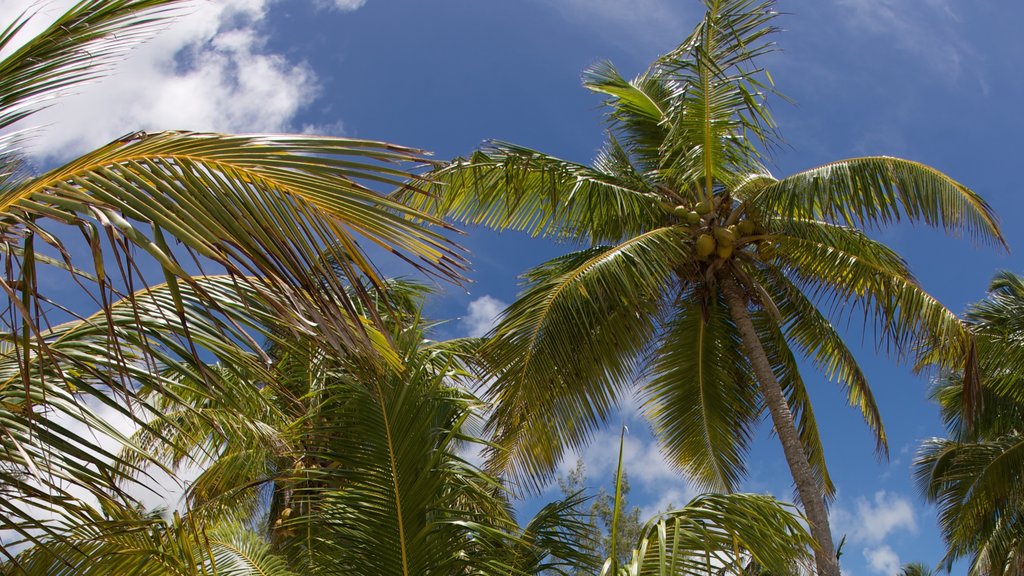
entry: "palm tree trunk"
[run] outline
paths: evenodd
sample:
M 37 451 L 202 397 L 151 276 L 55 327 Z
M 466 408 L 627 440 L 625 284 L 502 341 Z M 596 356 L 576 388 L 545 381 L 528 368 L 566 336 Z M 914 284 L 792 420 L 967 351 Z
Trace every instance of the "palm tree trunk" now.
M 747 299 L 737 282 L 727 273 L 719 273 L 718 276 L 731 317 L 736 326 L 768 407 L 807 518 L 810 524 L 810 531 L 818 546 L 815 555 L 818 576 L 839 576 L 839 569 L 829 524 L 828 513 L 822 489 L 815 479 L 795 425 L 792 413 L 772 369 L 766 353 L 759 339 L 747 306 Z

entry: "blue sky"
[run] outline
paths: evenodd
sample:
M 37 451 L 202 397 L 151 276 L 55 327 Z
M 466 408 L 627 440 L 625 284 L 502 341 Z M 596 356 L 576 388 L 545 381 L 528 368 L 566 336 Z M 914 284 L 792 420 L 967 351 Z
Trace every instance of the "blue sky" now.
M 580 87 L 580 70 L 599 59 L 609 59 L 626 75 L 640 72 L 657 55 L 674 47 L 690 30 L 702 11 L 697 0 L 313 0 L 225 0 L 197 3 L 196 11 L 129 59 L 118 74 L 39 117 L 56 127 L 34 142 L 37 161 L 42 165 L 133 130 L 170 128 L 233 131 L 308 131 L 389 141 L 428 149 L 441 159 L 468 153 L 487 138 L 511 141 L 575 161 L 588 162 L 602 141 L 600 100 Z M 990 0 L 779 0 L 782 50 L 765 61 L 781 91 L 796 102 L 772 104 L 788 146 L 776 152 L 773 171 L 781 175 L 840 158 L 869 154 L 897 155 L 933 165 L 981 193 L 1001 215 L 1011 254 L 918 228 L 902 227 L 877 233 L 909 259 L 923 286 L 956 312 L 983 296 L 989 278 L 998 268 L 1024 272 L 1018 253 L 1024 241 L 1016 221 L 1022 204 L 1014 174 L 1020 162 L 1024 93 L 1024 39 L 1016 30 L 1024 18 L 1024 5 Z M 926 399 L 928 380 L 878 353 L 872 342 L 851 330 L 849 338 L 874 388 L 891 442 L 890 460 L 877 459 L 869 432 L 832 385 L 806 370 L 839 496 L 832 509 L 836 532 L 849 535 L 843 562 L 846 575 L 892 574 L 901 561 L 937 562 L 943 552 L 932 510 L 922 504 L 911 484 L 909 466 L 919 441 L 942 432 L 934 407 Z M 444 337 L 484 330 L 504 303 L 514 300 L 519 272 L 568 248 L 512 234 L 471 229 L 460 242 L 470 249 L 473 265 L 469 289 L 444 287 L 428 306 L 431 317 L 454 319 L 441 329 Z M 666 467 L 626 398 L 621 422 L 631 425 L 627 462 L 636 503 L 648 510 L 683 501 L 694 492 Z M 790 498 L 790 479 L 775 440 L 764 427 L 750 455 L 748 489 Z M 619 423 L 615 421 L 584 454 L 594 483 L 610 479 Z M 7 0 L 0 8 L 0 20 L 6 21 L 26 0 Z M 408 272 L 395 263 L 379 261 L 386 273 Z

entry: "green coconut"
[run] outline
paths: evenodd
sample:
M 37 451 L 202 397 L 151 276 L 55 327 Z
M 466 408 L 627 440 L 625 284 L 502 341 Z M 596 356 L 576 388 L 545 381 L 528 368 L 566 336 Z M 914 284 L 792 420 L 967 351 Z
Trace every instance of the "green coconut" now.
M 697 237 L 695 244 L 696 252 L 698 257 L 702 259 L 710 256 L 715 250 L 716 246 L 715 239 L 710 235 L 706 234 L 702 234 Z
M 733 253 L 733 246 L 720 244 L 717 248 L 716 251 L 717 256 L 722 259 L 726 259 L 730 258 Z
M 708 214 L 711 210 L 709 204 L 705 201 L 701 201 L 695 205 L 694 209 L 698 214 L 702 216 Z
M 685 219 L 687 215 L 690 211 L 689 208 L 683 205 L 678 205 L 673 208 L 673 213 L 678 217 Z
M 701 216 L 695 211 L 689 211 L 686 215 L 685 219 L 688 224 L 696 224 L 701 221 Z
M 737 225 L 737 229 L 741 235 L 749 235 L 753 233 L 755 229 L 755 225 L 753 221 L 749 220 L 741 220 Z
M 715 228 L 713 231 L 715 239 L 719 245 L 726 245 L 731 246 L 735 244 L 736 240 L 736 236 L 734 232 L 727 228 Z

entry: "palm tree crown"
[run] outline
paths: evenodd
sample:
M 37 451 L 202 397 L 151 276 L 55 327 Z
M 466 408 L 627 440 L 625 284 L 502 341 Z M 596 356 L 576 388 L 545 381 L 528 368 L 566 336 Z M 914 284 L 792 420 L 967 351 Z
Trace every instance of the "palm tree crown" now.
M 919 488 L 928 500 L 937 504 L 940 524 L 947 546 L 946 566 L 962 558 L 969 558 L 971 576 L 1016 574 L 1024 570 L 1024 428 L 1021 424 L 1024 408 L 1024 278 L 1004 271 L 993 278 L 988 298 L 970 306 L 964 317 L 976 337 L 982 381 L 981 406 L 973 419 L 964 419 L 962 386 L 959 377 L 949 377 L 932 392 L 939 404 L 949 432 L 949 438 L 932 438 L 921 444 L 914 465 Z
M 879 451 L 887 450 L 884 429 L 866 378 L 830 320 L 861 313 L 875 325 L 882 345 L 920 365 L 934 361 L 962 365 L 974 356 L 970 339 L 957 317 L 919 287 L 903 258 L 863 231 L 902 221 L 916 221 L 997 244 L 1003 241 L 990 207 L 971 190 L 928 166 L 898 158 L 870 157 L 842 160 L 783 178 L 775 178 L 764 165 L 765 151 L 779 141 L 765 97 L 775 89 L 754 59 L 772 50 L 774 3 L 763 0 L 705 0 L 707 12 L 691 36 L 638 77 L 626 81 L 610 63 L 599 63 L 584 72 L 583 86 L 606 97 L 608 138 L 592 165 L 581 165 L 512 144 L 495 143 L 432 174 L 434 184 L 428 193 L 407 189 L 400 194 L 418 208 L 459 221 L 565 240 L 585 247 L 527 271 L 525 289 L 504 315 L 485 350 L 493 380 L 487 392 L 497 403 L 490 425 L 498 445 L 492 463 L 528 480 L 547 479 L 567 448 L 581 448 L 621 397 L 638 382 L 646 413 L 667 456 L 706 489 L 735 490 L 745 475 L 745 451 L 765 407 L 770 413 L 820 549 L 817 558 L 819 574 L 837 575 L 824 498 L 833 493 L 813 412 L 797 362 L 802 357 L 841 386 L 874 433 Z

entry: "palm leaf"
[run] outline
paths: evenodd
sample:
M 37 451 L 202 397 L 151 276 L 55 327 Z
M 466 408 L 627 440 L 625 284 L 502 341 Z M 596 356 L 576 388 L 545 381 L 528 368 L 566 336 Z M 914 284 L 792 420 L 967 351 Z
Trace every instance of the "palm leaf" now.
M 494 339 L 482 351 L 491 365 L 495 380 L 486 393 L 496 406 L 490 425 L 502 450 L 495 454 L 494 464 L 500 468 L 510 467 L 519 480 L 526 480 L 528 474 L 549 475 L 558 462 L 565 447 L 581 448 L 594 430 L 614 406 L 620 390 L 637 374 L 639 353 L 655 332 L 660 301 L 671 284 L 674 267 L 687 265 L 684 241 L 677 228 L 658 228 L 617 246 L 595 248 L 567 255 L 527 274 L 528 288 L 504 316 L 494 332 Z
M 8 127 L 43 107 L 53 97 L 85 82 L 99 78 L 129 50 L 163 27 L 172 16 L 182 13 L 185 3 L 181 0 L 82 0 L 61 15 L 41 32 L 18 46 L 19 37 L 36 14 L 30 9 L 0 31 L 0 52 L 9 52 L 0 62 L 0 130 Z
M 649 381 L 643 388 L 645 416 L 649 419 L 668 459 L 706 490 L 731 491 L 737 489 L 746 472 L 745 456 L 761 410 L 756 387 L 753 383 L 749 365 L 742 353 L 739 338 L 724 306 L 717 298 L 704 307 L 700 300 L 692 297 L 681 297 L 674 316 L 663 331 L 651 361 Z
M 535 151 L 505 143 L 495 143 L 486 149 L 475 153 L 469 159 L 456 159 L 443 168 L 427 175 L 432 183 L 425 191 L 416 186 L 402 191 L 397 196 L 412 207 L 433 215 L 447 217 L 455 221 L 498 229 L 525 231 L 534 236 L 554 237 L 579 242 L 614 242 L 648 229 L 665 219 L 657 195 L 631 187 L 631 183 L 589 167 L 545 155 Z
M 823 219 L 845 225 L 869 228 L 898 222 L 904 219 L 940 228 L 949 233 L 966 234 L 973 239 L 1005 245 L 992 209 L 981 197 L 966 187 L 931 167 L 904 159 L 885 157 L 866 157 L 838 161 L 789 176 L 766 188 L 751 201 L 759 210 L 789 217 Z
M 788 508 L 769 497 L 749 494 L 707 494 L 696 498 L 683 508 L 665 513 L 649 522 L 644 530 L 644 535 L 634 551 L 634 558 L 625 573 L 645 576 L 667 574 L 698 575 L 721 569 L 740 571 L 750 558 L 774 574 L 793 574 L 810 560 L 809 551 L 812 541 L 796 517 Z

